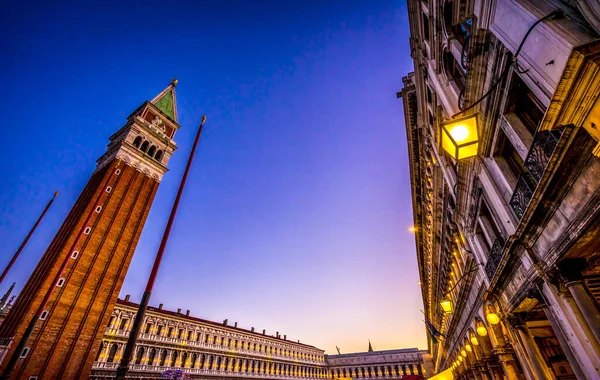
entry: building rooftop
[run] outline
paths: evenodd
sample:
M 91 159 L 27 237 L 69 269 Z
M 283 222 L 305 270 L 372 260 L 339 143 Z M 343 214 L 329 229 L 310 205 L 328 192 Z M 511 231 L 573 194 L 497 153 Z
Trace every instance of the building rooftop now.
M 184 313 L 162 309 L 162 307 L 156 308 L 149 305 L 147 310 L 156 313 L 179 318 L 194 322 L 208 324 L 217 327 L 236 331 L 281 341 L 290 344 L 315 349 L 324 352 L 322 349 L 296 341 L 289 340 L 284 337 L 265 334 L 251 330 L 229 325 L 227 323 L 227 319 L 220 323 L 192 316 L 189 315 L 189 310 Z M 129 301 L 127 295 L 125 299 L 117 298 L 117 305 L 132 307 L 138 309 L 139 304 Z

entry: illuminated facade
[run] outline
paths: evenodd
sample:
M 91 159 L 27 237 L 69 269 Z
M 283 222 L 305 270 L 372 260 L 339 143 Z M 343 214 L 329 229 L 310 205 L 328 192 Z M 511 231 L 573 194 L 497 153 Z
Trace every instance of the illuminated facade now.
M 176 368 L 188 373 L 192 378 L 212 379 L 237 378 L 271 378 L 317 379 L 327 377 L 327 367 L 323 350 L 304 344 L 287 340 L 287 336 L 276 333 L 275 336 L 267 335 L 265 330 L 258 332 L 237 327 L 237 322 L 231 325 L 226 320 L 221 323 L 204 320 L 190 316 L 188 311 L 184 313 L 163 310 L 161 304 L 158 308 L 149 307 L 145 317 L 143 328 L 138 340 L 128 376 L 135 379 L 159 378 L 165 370 Z M 113 379 L 127 340 L 138 305 L 128 301 L 127 296 L 125 300 L 119 300 L 113 312 L 92 371 L 91 379 Z
M 428 352 L 413 348 L 409 349 L 403 349 L 354 353 L 335 355 L 327 355 L 326 358 L 330 378 L 337 379 L 375 378 L 392 379 L 400 379 L 408 375 L 412 375 L 414 379 L 423 378 L 426 372 L 423 362 L 423 355 Z
M 600 53 L 600 7 L 597 1 L 525 0 L 408 0 L 411 56 L 414 61 L 414 72 L 403 78 L 404 87 L 398 95 L 403 99 L 409 154 L 418 262 L 426 316 L 444 335 L 443 339 L 430 339 L 428 346 L 436 373 L 452 368 L 455 377 L 466 379 L 600 379 L 600 207 Z M 443 126 L 451 119 L 477 115 L 477 155 L 460 159 L 443 140 Z

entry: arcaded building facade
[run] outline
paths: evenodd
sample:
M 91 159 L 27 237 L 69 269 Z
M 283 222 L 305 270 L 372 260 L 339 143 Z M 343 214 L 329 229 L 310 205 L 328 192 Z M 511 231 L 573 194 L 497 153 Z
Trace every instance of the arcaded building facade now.
M 375 378 L 392 379 L 412 378 L 417 379 L 424 378 L 426 372 L 422 356 L 428 352 L 414 348 L 408 349 L 402 349 L 378 351 L 373 351 L 326 356 L 327 365 L 330 378 L 337 379 Z
M 278 379 L 282 378 L 309 379 L 326 378 L 327 374 L 324 351 L 309 345 L 288 340 L 286 335 L 280 335 L 278 331 L 273 335 L 267 334 L 265 330 L 259 331 L 243 329 L 225 320 L 221 323 L 212 322 L 190 316 L 189 310 L 184 313 L 164 310 L 161 305 L 157 308 L 149 307 L 145 317 L 143 328 L 138 340 L 128 376 L 137 379 L 160 378 L 165 371 L 171 369 L 180 369 L 192 378 L 212 379 L 237 378 L 259 378 Z M 126 344 L 138 305 L 126 300 L 118 300 L 102 341 L 98 356 L 93 366 L 91 379 L 113 379 Z
M 428 340 L 435 372 L 451 369 L 455 377 L 467 379 L 600 379 L 600 207 L 600 41 L 600 6 L 597 1 L 525 0 L 408 0 L 411 56 L 414 61 L 414 72 L 403 78 L 402 96 L 408 141 L 416 243 L 425 315 L 444 336 Z M 478 145 L 476 156 L 457 160 L 442 147 L 442 125 L 464 116 L 476 116 Z

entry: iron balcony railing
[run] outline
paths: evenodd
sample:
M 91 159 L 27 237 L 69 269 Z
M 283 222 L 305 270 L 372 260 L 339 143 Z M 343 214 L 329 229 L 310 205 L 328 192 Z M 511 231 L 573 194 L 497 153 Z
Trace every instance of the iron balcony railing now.
M 531 200 L 534 191 L 537 185 L 534 180 L 532 175 L 528 172 L 522 174 L 518 177 L 517 184 L 513 193 L 511 199 L 509 203 L 513 211 L 520 221 L 523 216 Z
M 464 69 L 467 70 L 470 68 L 471 54 L 471 36 L 467 35 L 464 40 L 462 48 L 461 57 L 461 64 Z
M 541 179 L 552 156 L 563 131 L 539 131 L 535 136 L 527 156 L 524 164 L 528 171 L 519 176 L 514 192 L 509 203 L 515 214 L 519 220 L 522 218 L 531 200 L 538 183 Z
M 551 130 L 553 131 L 541 131 L 536 134 L 531 148 L 525 161 L 525 165 L 535 180 L 536 184 L 540 181 L 545 170 L 553 154 L 561 135 L 562 131 Z
M 498 266 L 502 258 L 503 246 L 502 242 L 498 238 L 494 242 L 492 247 L 488 255 L 488 259 L 485 267 L 485 271 L 488 278 L 491 281 L 495 274 Z

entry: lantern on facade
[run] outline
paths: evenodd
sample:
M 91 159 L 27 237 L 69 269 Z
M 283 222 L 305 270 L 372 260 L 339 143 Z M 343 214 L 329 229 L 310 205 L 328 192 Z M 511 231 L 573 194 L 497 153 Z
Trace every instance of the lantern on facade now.
M 472 348 L 470 344 L 468 342 L 465 346 L 466 351 L 471 352 L 472 352 Z
M 453 305 L 452 301 L 448 298 L 446 298 L 440 302 L 440 304 L 443 310 L 446 314 L 449 314 L 453 312 Z
M 494 325 L 498 324 L 500 320 L 497 314 L 492 312 L 491 312 L 486 315 L 486 317 L 487 321 L 491 324 Z
M 460 354 L 463 356 L 461 357 L 466 357 L 467 355 L 466 351 L 464 349 L 460 351 Z
M 449 121 L 441 124 L 441 136 L 442 148 L 451 155 L 454 159 L 459 160 L 470 157 L 476 156 L 478 153 L 478 145 L 477 114 L 471 115 Z
M 479 345 L 479 343 L 476 337 L 477 336 L 472 336 L 470 339 L 471 343 L 475 346 Z
M 479 325 L 476 330 L 478 335 L 482 336 L 486 336 L 487 334 L 487 330 L 485 326 L 481 323 L 479 323 Z

